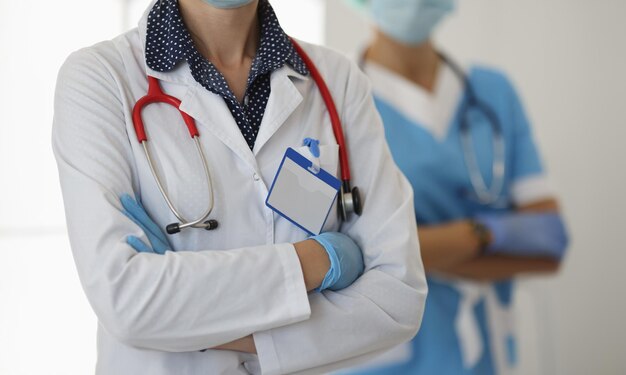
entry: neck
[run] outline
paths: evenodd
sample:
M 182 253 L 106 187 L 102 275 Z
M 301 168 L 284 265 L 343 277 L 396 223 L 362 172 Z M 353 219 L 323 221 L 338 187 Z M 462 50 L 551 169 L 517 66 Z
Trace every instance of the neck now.
M 386 68 L 417 84 L 430 92 L 434 91 L 438 69 L 440 64 L 440 60 L 432 43 L 428 40 L 418 45 L 407 45 L 398 42 L 378 31 L 372 43 L 367 50 L 364 56 L 365 60 L 373 62 Z
M 247 65 L 254 58 L 259 42 L 260 33 L 257 12 L 258 0 L 239 8 L 229 9 L 221 9 L 213 7 L 200 0 L 179 0 L 179 8 L 185 24 L 191 35 L 196 47 L 201 54 L 219 68 L 223 67 L 232 69 Z

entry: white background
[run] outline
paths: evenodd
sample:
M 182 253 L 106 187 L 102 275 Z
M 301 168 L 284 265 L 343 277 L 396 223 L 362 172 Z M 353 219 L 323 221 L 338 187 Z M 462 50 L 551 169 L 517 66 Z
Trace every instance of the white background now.
M 459 9 L 442 28 L 438 38 L 442 46 L 461 61 L 482 61 L 501 67 L 509 73 L 524 98 L 552 179 L 557 187 L 573 240 L 570 252 L 558 277 L 525 282 L 518 297 L 523 333 L 522 352 L 526 374 L 626 374 L 626 331 L 623 320 L 626 315 L 625 278 L 626 251 L 620 231 L 625 210 L 626 168 L 623 148 L 626 141 L 626 23 L 626 2 L 619 0 L 475 0 L 461 2 Z M 124 1 L 64 0 L 35 2 L 0 0 L 0 71 L 4 72 L 0 93 L 0 247 L 0 374 L 92 374 L 95 360 L 95 319 L 79 285 L 65 234 L 62 204 L 49 138 L 52 115 L 52 100 L 56 74 L 65 57 L 72 51 L 116 35 L 133 25 L 149 2 L 145 0 Z M 325 12 L 323 0 L 272 0 L 284 28 L 295 36 L 314 42 L 322 42 L 346 52 L 367 36 L 367 24 L 335 0 L 328 0 Z

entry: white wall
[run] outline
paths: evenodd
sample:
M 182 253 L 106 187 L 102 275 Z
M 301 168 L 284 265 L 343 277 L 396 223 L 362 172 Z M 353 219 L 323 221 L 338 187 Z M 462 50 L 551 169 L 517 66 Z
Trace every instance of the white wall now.
M 436 38 L 440 45 L 462 62 L 478 61 L 504 68 L 513 79 L 523 97 L 550 174 L 558 190 L 573 242 L 560 274 L 555 278 L 526 282 L 519 297 L 524 303 L 520 307 L 523 332 L 522 352 L 529 360 L 523 373 L 564 374 L 626 374 L 626 300 L 625 285 L 626 247 L 623 243 L 626 182 L 626 52 L 626 2 L 619 0 L 524 0 L 474 0 L 459 2 L 458 11 L 446 21 Z M 353 51 L 355 43 L 361 44 L 367 35 L 368 25 L 338 0 L 329 0 L 327 4 L 327 45 L 346 52 Z
M 121 31 L 122 1 L 66 0 L 33 2 L 0 0 L 0 69 L 3 73 L 0 94 L 0 202 L 0 374 L 14 375 L 41 374 L 80 374 L 93 373 L 95 361 L 95 318 L 82 292 L 66 238 L 64 218 L 56 169 L 50 145 L 50 133 L 53 110 L 53 95 L 57 70 L 71 51 L 113 36 Z

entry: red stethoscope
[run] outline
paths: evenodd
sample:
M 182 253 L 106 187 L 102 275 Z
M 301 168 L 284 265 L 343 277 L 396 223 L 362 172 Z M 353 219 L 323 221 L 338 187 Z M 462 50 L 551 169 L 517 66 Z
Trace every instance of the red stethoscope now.
M 133 109 L 133 122 L 136 135 L 139 142 L 143 147 L 150 169 L 160 191 L 169 208 L 179 221 L 166 226 L 167 234 L 176 234 L 186 227 L 199 228 L 210 230 L 218 228 L 218 222 L 214 219 L 208 219 L 214 207 L 213 190 L 210 168 L 199 140 L 200 135 L 195 125 L 194 119 L 180 109 L 180 100 L 163 92 L 157 78 L 148 75 L 148 93 L 137 101 Z M 172 202 L 163 186 L 161 178 L 154 165 L 148 144 L 148 140 L 141 115 L 143 108 L 154 103 L 164 103 L 176 107 L 180 113 L 195 144 L 198 153 L 203 163 L 203 168 L 210 192 L 210 199 L 208 207 L 200 217 L 194 220 L 186 220 Z M 352 213 L 362 215 L 362 201 L 358 187 L 351 188 L 349 161 L 340 118 L 329 90 L 323 78 L 310 58 L 297 42 L 291 39 L 296 51 L 301 57 L 308 69 L 319 90 L 329 114 L 335 138 L 339 146 L 340 165 L 342 185 L 338 202 L 338 210 L 343 221 L 347 221 Z

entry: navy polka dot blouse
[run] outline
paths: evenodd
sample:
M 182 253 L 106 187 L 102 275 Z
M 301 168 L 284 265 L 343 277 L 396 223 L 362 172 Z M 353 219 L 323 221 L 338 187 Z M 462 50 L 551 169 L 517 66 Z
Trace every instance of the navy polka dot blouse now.
M 180 61 L 185 60 L 189 65 L 193 78 L 208 90 L 222 97 L 230 110 L 248 145 L 252 150 L 270 94 L 270 76 L 273 71 L 280 68 L 286 63 L 302 75 L 308 75 L 308 70 L 279 24 L 278 20 L 268 0 L 260 0 L 258 12 L 260 27 L 260 43 L 250 71 L 243 103 L 238 101 L 223 76 L 210 61 L 206 60 L 197 50 L 180 14 L 177 0 L 163 0 L 157 2 L 151 10 L 148 19 L 146 46 L 146 60 L 148 67 L 156 71 L 165 72 L 172 70 Z

